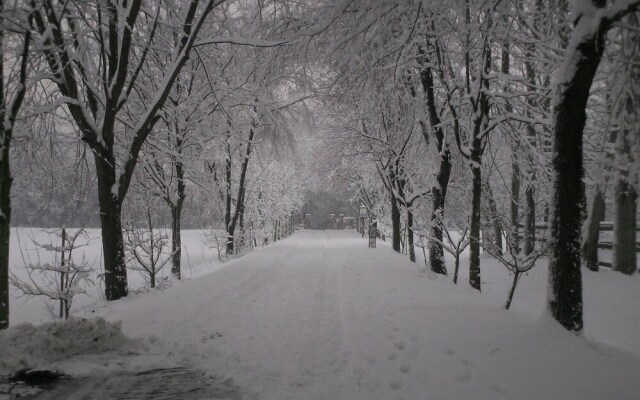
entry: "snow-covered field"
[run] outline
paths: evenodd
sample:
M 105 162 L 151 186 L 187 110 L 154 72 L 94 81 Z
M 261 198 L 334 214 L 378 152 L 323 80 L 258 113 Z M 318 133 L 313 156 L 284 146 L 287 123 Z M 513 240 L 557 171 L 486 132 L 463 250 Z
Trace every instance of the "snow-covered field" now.
M 452 285 L 450 277 L 433 276 L 380 242 L 377 249 L 367 249 L 367 242 L 354 232 L 324 231 L 302 231 L 285 240 L 221 265 L 217 260 L 217 252 L 202 245 L 201 232 L 186 232 L 184 241 L 191 258 L 192 279 L 175 283 L 168 289 L 141 293 L 109 304 L 97 298 L 80 299 L 73 313 L 77 316 L 100 316 L 109 321 L 121 321 L 125 336 L 145 338 L 145 349 L 136 352 L 166 359 L 165 364 L 185 363 L 213 375 L 231 378 L 248 399 L 529 399 L 552 398 L 581 399 L 636 399 L 640 390 L 640 318 L 636 312 L 640 301 L 639 278 L 606 271 L 584 273 L 585 337 L 575 337 L 544 316 L 546 273 L 544 262 L 522 279 L 510 311 L 502 309 L 511 280 L 505 269 L 489 258 L 482 259 L 483 293 L 474 292 L 466 283 L 464 267 L 459 286 Z M 44 313 L 36 314 L 33 300 L 12 300 L 12 325 L 22 321 L 40 322 Z M 69 371 L 78 371 L 78 365 L 73 357 L 60 364 Z M 86 249 L 99 257 L 99 245 Z
M 12 228 L 10 246 L 10 270 L 17 278 L 28 283 L 35 282 L 42 287 L 52 273 L 41 274 L 33 273 L 31 278 L 25 265 L 34 264 L 54 263 L 54 257 L 60 257 L 57 253 L 46 251 L 41 245 L 49 244 L 60 247 L 60 230 L 31 228 Z M 92 282 L 82 285 L 86 292 L 75 297 L 71 310 L 72 314 L 85 316 L 85 305 L 94 305 L 104 299 L 104 289 L 98 275 L 103 272 L 100 229 L 86 229 L 87 235 L 80 236 L 76 242 L 82 246 L 74 251 L 74 261 L 79 262 L 84 258 L 95 271 L 91 278 Z M 182 234 L 182 273 L 184 279 L 190 280 L 211 272 L 221 267 L 217 249 L 213 247 L 214 241 L 210 239 L 211 231 L 201 230 L 184 230 Z M 43 296 L 25 296 L 12 285 L 11 289 L 10 324 L 14 325 L 26 322 L 31 323 L 53 322 L 58 312 L 58 302 L 50 300 Z M 137 271 L 130 271 L 128 275 L 130 292 L 134 293 L 147 291 L 143 275 Z M 170 271 L 171 265 L 167 264 L 157 276 L 169 279 L 174 284 Z M 77 229 L 68 229 L 70 235 Z M 170 238 L 170 230 L 166 234 Z

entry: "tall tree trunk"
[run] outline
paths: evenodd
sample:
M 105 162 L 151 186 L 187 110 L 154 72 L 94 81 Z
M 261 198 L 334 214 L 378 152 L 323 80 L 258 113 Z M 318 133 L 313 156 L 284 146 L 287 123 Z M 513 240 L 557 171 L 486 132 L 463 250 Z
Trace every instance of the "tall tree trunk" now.
M 181 279 L 181 214 L 185 199 L 186 199 L 186 188 L 184 172 L 184 167 L 180 159 L 176 158 L 174 161 L 176 170 L 177 188 L 177 196 L 176 204 L 172 208 L 172 271 L 178 279 Z M 183 142 L 179 135 L 177 138 L 176 147 L 178 150 L 178 154 L 181 154 Z M 176 128 L 176 133 L 178 132 Z
M 636 226 L 637 194 L 633 185 L 629 180 L 629 173 L 627 165 L 623 165 L 618 169 L 615 187 L 615 212 L 612 269 L 629 275 L 635 273 L 637 269 L 636 258 Z M 626 162 L 630 157 L 630 147 L 628 139 L 629 132 L 624 132 L 618 135 L 618 148 L 620 157 L 624 160 L 622 164 L 627 164 Z
M 565 55 L 565 61 L 558 74 L 559 80 L 556 84 L 555 93 L 552 166 L 553 170 L 553 180 L 549 220 L 550 240 L 548 309 L 553 318 L 570 331 L 580 332 L 583 328 L 583 307 L 580 256 L 580 238 L 584 208 L 583 197 L 575 195 L 583 192 L 583 132 L 586 120 L 585 112 L 591 86 L 603 53 L 605 42 L 605 36 L 613 21 L 608 19 L 599 19 L 598 12 L 591 15 L 580 15 L 573 35 L 581 35 L 572 39 Z M 594 0 L 592 4 L 597 10 L 606 6 L 606 0 Z
M 156 286 L 156 273 L 155 271 L 151 271 L 150 276 L 150 286 L 151 288 L 155 288 Z
M 444 255 L 444 250 L 442 246 L 443 236 L 442 226 L 443 222 L 441 217 L 444 212 L 444 196 L 439 188 L 434 187 L 432 190 L 432 201 L 431 224 L 430 228 L 431 232 L 431 236 L 435 239 L 428 242 L 429 252 L 429 263 L 433 272 L 444 275 L 447 275 L 445 260 Z
M 488 203 L 491 216 L 491 220 L 494 232 L 493 233 L 493 242 L 494 248 L 497 253 L 501 255 L 503 247 L 502 237 L 503 233 L 502 224 L 500 220 L 497 207 L 490 184 L 487 179 L 485 181 L 485 185 Z
M 492 60 L 488 37 L 484 37 L 483 49 L 482 72 L 478 81 L 479 96 L 477 102 L 473 106 L 473 131 L 469 133 L 468 141 L 470 146 L 468 153 L 463 150 L 461 144 L 460 129 L 454 129 L 458 147 L 469 161 L 472 172 L 472 200 L 470 218 L 470 247 L 469 270 L 469 280 L 470 286 L 480 291 L 481 287 L 480 270 L 480 245 L 481 213 L 482 181 L 482 158 L 484 147 L 489 115 L 489 105 L 488 94 L 490 87 L 488 76 L 490 72 Z M 470 54 L 468 49 L 465 53 L 465 74 L 467 95 L 471 95 L 470 62 Z M 470 15 L 469 0 L 466 0 L 465 17 L 467 27 L 470 27 Z M 470 38 L 467 31 L 466 43 L 470 45 Z M 490 15 L 486 24 L 492 24 Z
M 527 256 L 533 252 L 535 243 L 535 204 L 533 179 L 528 183 L 525 192 L 524 233 L 523 251 Z
M 60 293 L 63 293 L 65 289 L 65 274 L 64 270 L 62 270 L 65 266 L 65 253 L 66 231 L 64 227 L 61 232 L 61 249 L 62 249 L 60 257 L 60 265 L 61 269 L 60 274 Z M 64 316 L 64 311 L 66 307 L 65 304 L 67 300 L 61 298 L 59 301 L 59 317 L 62 319 Z
M 231 189 L 232 169 L 232 160 L 230 140 L 230 133 L 228 133 L 226 140 L 226 153 L 227 151 L 225 162 L 225 214 L 224 218 L 227 235 L 226 250 L 227 254 L 232 254 L 233 250 L 233 232 L 230 232 L 232 199 Z
M 512 243 L 519 243 L 519 213 L 520 191 L 520 171 L 518 163 L 515 157 L 513 157 L 512 164 L 511 194 L 511 207 L 510 212 L 511 216 L 512 236 L 513 234 Z
M 442 246 L 443 238 L 443 230 L 446 195 L 451 171 L 451 157 L 448 147 L 444 141 L 444 137 L 438 137 L 438 142 L 441 148 L 438 173 L 436 179 L 438 184 L 432 187 L 432 207 L 430 219 L 431 223 L 430 229 L 432 237 L 436 239 L 428 241 L 429 253 L 429 263 L 432 271 L 439 274 L 447 275 L 446 262 L 445 264 L 444 250 Z
M 275 220 L 274 225 L 273 238 L 273 242 L 276 242 L 277 240 L 278 222 L 278 220 Z
M 399 206 L 398 202 L 393 193 L 390 194 L 391 208 L 392 230 L 392 246 L 393 250 L 399 253 L 401 252 L 401 218 Z
M 637 194 L 633 186 L 625 179 L 621 179 L 616 183 L 615 192 L 615 213 L 612 269 L 629 275 L 635 273 L 637 269 L 636 240 L 636 222 L 637 200 Z
M 527 179 L 525 191 L 524 226 L 524 230 L 523 251 L 527 256 L 533 252 L 535 244 L 535 223 L 536 219 L 535 204 L 535 186 L 536 178 L 535 167 L 533 163 L 534 156 L 527 166 Z M 525 45 L 525 72 L 527 84 L 527 90 L 529 94 L 527 97 L 527 104 L 529 107 L 527 113 L 530 118 L 535 118 L 535 110 L 538 105 L 536 96 L 539 91 L 536 81 L 536 72 L 533 62 L 536 56 L 536 47 L 534 41 Z M 529 147 L 532 151 L 536 149 L 537 145 L 536 138 L 536 130 L 534 124 L 528 124 L 526 128 Z M 537 32 L 538 30 L 540 16 L 543 15 L 544 9 L 541 0 L 536 0 L 535 4 L 536 8 L 536 13 L 534 14 L 533 27 Z
M 10 202 L 10 194 L 12 182 L 10 171 L 9 153 L 11 137 L 11 133 L 6 131 L 4 127 L 0 127 L 2 143 L 0 166 L 0 330 L 8 328 L 9 324 L 9 252 L 10 230 L 11 207 Z
M 174 273 L 178 279 L 181 279 L 181 213 L 182 205 L 178 206 L 177 205 L 171 208 L 172 220 L 172 273 Z
M 599 241 L 600 223 L 605 219 L 605 196 L 599 185 L 595 191 L 594 197 L 586 226 L 586 230 L 583 243 L 582 244 L 582 256 L 585 266 L 592 271 L 598 271 L 599 267 L 598 262 L 598 245 Z
M 519 216 L 520 188 L 521 174 L 518 161 L 517 152 L 519 146 L 516 144 L 512 149 L 511 199 L 510 206 L 510 218 L 512 230 L 510 239 L 512 243 L 519 243 Z M 510 73 L 510 42 L 505 40 L 502 48 L 501 59 L 501 71 L 504 76 L 508 76 Z M 505 108 L 508 113 L 512 113 L 513 109 L 511 102 L 506 102 Z M 509 16 L 505 12 L 503 19 L 505 24 L 509 24 Z M 508 83 L 505 87 L 505 92 L 509 92 L 509 86 Z
M 481 205 L 482 181 L 481 170 L 479 162 L 472 167 L 472 199 L 470 219 L 470 247 L 469 270 L 469 284 L 477 290 L 481 290 L 480 271 L 480 242 L 481 216 Z
M 442 228 L 446 196 L 451 170 L 451 156 L 436 105 L 434 86 L 433 70 L 426 58 L 427 54 L 423 49 L 419 47 L 419 61 L 422 67 L 420 74 L 421 85 L 426 98 L 426 103 L 431 130 L 439 155 L 439 160 L 436 178 L 437 183 L 432 188 L 432 206 L 430 218 L 431 226 L 430 225 L 431 236 L 436 239 L 428 241 L 429 253 L 429 263 L 432 271 L 446 276 L 447 272 L 442 244 L 443 236 Z M 428 131 L 423 129 L 422 132 L 426 143 L 429 143 Z
M 10 166 L 10 148 L 15 122 L 24 99 L 27 83 L 27 66 L 31 34 L 30 28 L 25 30 L 20 57 L 20 67 L 17 76 L 13 75 L 12 79 L 17 80 L 12 99 L 6 99 L 7 95 L 4 78 L 4 55 L 4 35 L 7 28 L 5 22 L 0 19 L 1 24 L 0 29 L 0 147 L 0 195 L 0 330 L 8 328 L 9 324 L 9 253 L 11 210 L 10 196 L 12 181 Z M 5 14 L 4 1 L 0 0 L 0 14 Z M 27 24 L 32 25 L 33 13 L 29 13 Z
M 175 204 L 171 204 L 172 222 L 172 271 L 178 279 L 181 279 L 181 214 L 184 202 L 186 198 L 186 190 L 184 166 L 181 158 L 183 151 L 184 140 L 179 127 L 176 121 L 174 128 L 176 141 L 175 146 L 177 156 L 172 156 L 172 161 L 175 167 L 177 184 L 177 199 Z
M 244 202 L 246 175 L 252 149 L 252 144 L 255 132 L 254 128 L 252 126 L 250 129 L 244 157 L 242 162 L 240 176 L 238 186 L 238 194 L 235 211 L 227 227 L 228 236 L 227 243 L 227 254 L 233 254 L 234 249 L 235 231 L 239 218 L 240 214 L 244 212 Z
M 414 219 L 413 214 L 411 210 L 407 210 L 407 242 L 408 250 L 410 261 L 415 262 L 416 260 L 414 241 L 414 236 L 413 227 Z
M 116 300 L 127 295 L 127 275 L 124 252 L 124 244 L 121 217 L 121 204 L 117 196 L 112 189 L 116 183 L 115 158 L 106 160 L 96 154 L 95 159 L 98 183 L 98 197 L 100 213 L 104 266 L 105 293 L 107 300 Z

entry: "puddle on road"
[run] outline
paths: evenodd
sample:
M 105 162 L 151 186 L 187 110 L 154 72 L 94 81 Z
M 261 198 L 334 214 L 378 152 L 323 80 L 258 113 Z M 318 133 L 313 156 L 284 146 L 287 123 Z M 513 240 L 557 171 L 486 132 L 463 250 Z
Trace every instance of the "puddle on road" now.
M 80 400 L 171 400 L 175 399 L 196 400 L 218 399 L 223 400 L 238 400 L 242 398 L 240 388 L 229 379 L 207 377 L 204 373 L 180 367 L 176 368 L 157 369 L 133 373 L 116 374 L 98 377 L 66 378 L 40 387 L 12 384 L 5 387 L 0 384 L 0 399 L 15 399 L 50 400 L 57 399 Z

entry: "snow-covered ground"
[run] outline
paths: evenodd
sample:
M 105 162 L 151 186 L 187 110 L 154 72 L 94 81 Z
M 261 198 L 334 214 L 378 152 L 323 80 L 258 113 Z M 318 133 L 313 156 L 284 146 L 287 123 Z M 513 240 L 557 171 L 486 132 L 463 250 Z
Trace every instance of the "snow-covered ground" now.
M 585 337 L 571 335 L 545 317 L 546 275 L 544 262 L 521 281 L 510 311 L 502 309 L 511 278 L 503 268 L 487 257 L 482 261 L 483 293 L 476 292 L 467 285 L 464 271 L 457 287 L 446 277 L 434 276 L 394 252 L 383 242 L 374 250 L 354 232 L 302 231 L 287 239 L 220 266 L 216 253 L 191 262 L 194 270 L 203 271 L 199 278 L 176 283 L 170 288 L 136 295 L 108 304 L 100 300 L 83 301 L 75 316 L 100 316 L 109 321 L 122 321 L 122 330 L 128 337 L 152 337 L 138 353 L 166 359 L 166 364 L 186 363 L 209 374 L 232 379 L 247 399 L 529 399 L 552 398 L 583 399 L 636 399 L 640 390 L 640 381 L 636 376 L 640 366 L 640 323 L 637 311 L 640 295 L 638 275 L 628 277 L 605 270 L 595 273 L 584 271 Z M 62 364 L 69 371 L 79 370 L 73 358 Z M 12 307 L 13 323 L 23 310 L 19 303 Z M 195 232 L 186 242 L 200 240 Z M 215 261 L 211 267 L 203 267 L 208 261 Z
M 10 244 L 10 270 L 17 278 L 28 283 L 34 282 L 41 286 L 51 277 L 51 273 L 34 273 L 30 277 L 25 266 L 31 264 L 55 263 L 54 257 L 59 257 L 59 253 L 47 251 L 41 245 L 60 246 L 60 229 L 12 228 Z M 211 239 L 212 231 L 202 230 L 183 230 L 182 235 L 182 274 L 184 279 L 189 280 L 209 273 L 221 267 L 217 249 L 212 245 L 216 242 Z M 75 296 L 71 310 L 72 314 L 84 315 L 83 308 L 87 305 L 95 305 L 96 301 L 104 299 L 104 290 L 98 274 L 103 272 L 100 229 L 86 229 L 87 235 L 80 236 L 77 241 L 80 247 L 74 251 L 73 258 L 77 263 L 84 259 L 96 271 L 91 277 L 91 281 L 82 285 L 86 293 Z M 11 285 L 10 324 L 15 325 L 23 323 L 41 323 L 54 321 L 58 312 L 58 303 L 43 296 L 25 296 L 15 287 Z M 146 291 L 147 286 L 142 274 L 137 271 L 128 271 L 129 289 L 133 293 Z M 158 276 L 172 280 L 169 263 L 159 272 Z M 68 229 L 70 235 L 78 229 Z M 170 237 L 170 230 L 165 233 Z

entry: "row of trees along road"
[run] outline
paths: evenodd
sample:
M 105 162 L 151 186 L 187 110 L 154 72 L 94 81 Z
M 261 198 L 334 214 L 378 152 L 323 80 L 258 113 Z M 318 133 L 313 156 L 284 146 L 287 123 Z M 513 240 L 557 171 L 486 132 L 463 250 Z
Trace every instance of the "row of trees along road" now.
M 598 226 L 608 199 L 614 198 L 613 268 L 629 274 L 636 271 L 635 229 L 640 146 L 637 127 L 638 0 L 579 0 L 571 4 L 563 0 L 496 1 L 453 0 L 439 3 L 416 1 L 331 0 L 323 2 L 188 0 L 73 1 L 2 1 L 2 45 L 0 199 L 0 329 L 8 326 L 8 250 L 12 178 L 16 180 L 17 198 L 29 198 L 30 181 L 57 182 L 65 176 L 81 183 L 68 193 L 87 209 L 98 206 L 102 233 L 106 298 L 113 301 L 128 294 L 123 235 L 123 210 L 136 211 L 135 199 L 155 198 L 164 203 L 172 223 L 172 266 L 178 278 L 181 273 L 180 231 L 185 213 L 211 214 L 223 221 L 225 252 L 231 255 L 247 244 L 274 237 L 303 202 L 304 185 L 291 150 L 311 105 L 326 157 L 335 159 L 321 163 L 350 187 L 353 203 L 364 205 L 391 237 L 393 249 L 416 260 L 416 247 L 421 247 L 432 271 L 446 275 L 445 250 L 457 256 L 469 245 L 468 284 L 481 291 L 481 248 L 501 259 L 515 275 L 511 296 L 520 276 L 544 253 L 549 254 L 549 311 L 567 330 L 582 330 L 581 264 L 597 268 Z M 548 241 L 536 243 L 536 221 L 547 224 Z M 24 168 L 35 154 L 43 165 Z M 57 165 L 59 174 L 48 175 L 45 165 Z M 459 240 L 453 230 L 468 233 Z
M 173 223 L 173 271 L 180 276 L 180 223 L 182 209 L 187 201 L 189 188 L 193 189 L 194 201 L 201 201 L 214 192 L 215 180 L 209 165 L 221 153 L 215 142 L 231 129 L 236 136 L 252 131 L 256 142 L 238 143 L 247 150 L 242 155 L 242 179 L 227 182 L 234 191 L 238 185 L 243 196 L 232 200 L 233 211 L 240 221 L 262 201 L 262 218 L 255 223 L 272 233 L 271 225 L 290 216 L 301 201 L 298 175 L 292 173 L 293 165 L 273 150 L 279 136 L 285 136 L 284 119 L 298 103 L 292 101 L 295 82 L 287 87 L 278 86 L 287 73 L 274 63 L 260 72 L 261 57 L 266 55 L 281 63 L 283 58 L 268 54 L 285 43 L 280 39 L 271 40 L 283 22 L 262 22 L 268 15 L 256 5 L 216 0 L 198 1 L 148 1 L 100 2 L 17 1 L 2 5 L 2 39 L 12 47 L 1 54 L 9 67 L 4 69 L 3 93 L 10 97 L 9 113 L 3 112 L 5 149 L 8 155 L 14 122 L 23 131 L 13 160 L 22 164 L 29 154 L 39 154 L 38 140 L 50 141 L 51 155 L 59 156 L 57 172 L 67 177 L 75 174 L 61 167 L 82 167 L 87 189 L 93 189 L 99 211 L 103 250 L 105 296 L 110 301 L 128 295 L 123 234 L 123 209 L 135 210 L 137 205 L 126 203 L 131 191 L 144 193 L 134 199 L 157 197 L 167 204 Z M 8 247 L 11 176 L 8 156 L 3 158 L 4 165 L 3 236 L 0 318 L 2 329 L 8 325 Z M 274 169 L 291 176 L 285 184 L 272 185 Z M 45 174 L 37 177 L 43 181 L 58 185 L 60 177 Z M 25 181 L 33 177 L 18 167 L 13 175 Z M 290 192 L 285 205 L 275 193 Z M 83 149 L 78 153 L 67 146 L 76 142 Z M 273 9 L 268 12 L 275 18 L 280 9 Z M 86 196 L 88 204 L 94 200 L 93 194 Z M 24 110 L 17 119 L 20 104 Z M 83 169 L 92 164 L 89 172 Z
M 364 205 L 391 235 L 393 248 L 415 260 L 414 234 L 427 241 L 429 266 L 435 273 L 446 274 L 444 250 L 456 255 L 469 244 L 468 284 L 481 291 L 480 249 L 484 247 L 515 275 L 508 305 L 522 272 L 528 271 L 543 254 L 549 254 L 549 311 L 567 330 L 582 330 L 582 295 L 580 265 L 597 266 L 598 224 L 604 218 L 605 190 L 614 186 L 613 269 L 630 274 L 636 271 L 636 204 L 638 180 L 638 137 L 629 123 L 638 121 L 634 75 L 637 46 L 638 1 L 620 1 L 610 6 L 601 1 L 476 2 L 464 0 L 436 4 L 380 2 L 341 3 L 345 8 L 324 9 L 336 22 L 327 39 L 318 45 L 330 77 L 326 81 L 327 150 L 349 161 L 333 164 L 332 172 L 351 184 L 353 201 Z M 468 240 L 459 241 L 448 231 L 455 228 L 468 233 Z M 536 233 L 536 225 L 547 225 L 545 242 Z M 586 212 L 586 199 L 593 196 L 591 211 Z

